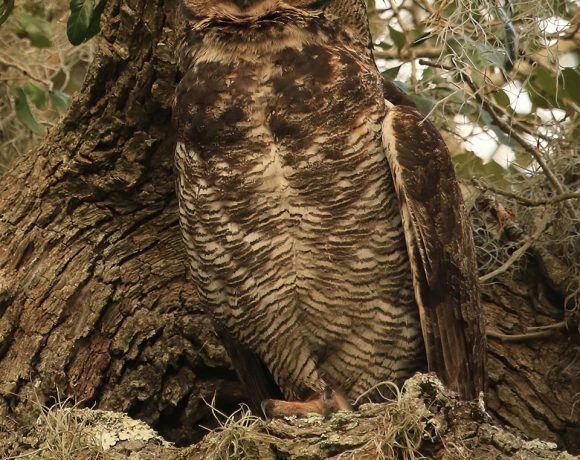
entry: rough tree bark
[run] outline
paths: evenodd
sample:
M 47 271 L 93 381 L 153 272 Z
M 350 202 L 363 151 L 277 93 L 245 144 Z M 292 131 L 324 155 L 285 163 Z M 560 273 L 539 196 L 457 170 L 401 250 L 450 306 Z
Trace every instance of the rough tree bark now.
M 27 155 L 2 179 L 0 190 L 0 419 L 3 429 L 13 429 L 10 420 L 25 416 L 27 401 L 38 397 L 49 404 L 58 392 L 104 409 L 123 411 L 150 424 L 168 439 L 183 444 L 199 439 L 211 417 L 204 400 L 217 394 L 217 404 L 226 411 L 243 399 L 241 389 L 211 328 L 209 320 L 200 309 L 187 274 L 179 231 L 173 181 L 170 106 L 177 79 L 176 50 L 178 23 L 176 0 L 109 0 L 104 16 L 99 51 L 82 89 L 62 123 L 53 129 L 41 147 Z M 487 399 L 491 412 L 504 423 L 520 429 L 528 435 L 554 441 L 573 451 L 580 451 L 579 413 L 573 402 L 578 389 L 580 358 L 577 341 L 563 330 L 541 340 L 514 342 L 489 338 L 490 389 Z M 547 284 L 541 271 L 532 263 L 521 280 L 504 279 L 484 288 L 483 298 L 489 329 L 510 334 L 523 332 L 528 327 L 563 321 L 563 299 Z

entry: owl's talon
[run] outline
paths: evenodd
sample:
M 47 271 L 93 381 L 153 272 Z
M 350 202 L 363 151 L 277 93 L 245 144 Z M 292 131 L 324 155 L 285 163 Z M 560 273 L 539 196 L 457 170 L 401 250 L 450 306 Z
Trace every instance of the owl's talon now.
M 287 416 L 304 416 L 310 413 L 315 413 L 327 416 L 341 410 L 352 410 L 351 406 L 344 396 L 338 392 L 328 387 L 323 392 L 315 394 L 312 398 L 305 401 L 289 401 L 270 399 L 262 401 L 261 406 L 263 413 L 266 418 L 279 418 Z

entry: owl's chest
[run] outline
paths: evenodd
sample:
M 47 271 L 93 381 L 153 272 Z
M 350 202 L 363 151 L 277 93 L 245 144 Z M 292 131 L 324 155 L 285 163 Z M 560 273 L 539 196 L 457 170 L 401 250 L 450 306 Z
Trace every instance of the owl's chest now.
M 285 166 L 306 169 L 326 168 L 330 163 L 345 160 L 347 151 L 355 148 L 359 136 L 369 131 L 379 132 L 384 110 L 380 77 L 376 68 L 343 47 L 334 48 L 328 45 L 307 45 L 299 48 L 290 47 L 260 56 L 253 60 L 231 59 L 196 62 L 184 77 L 177 90 L 175 116 L 179 141 L 188 145 L 197 156 L 197 160 L 211 169 L 219 163 L 243 173 L 251 172 L 268 155 L 275 149 Z

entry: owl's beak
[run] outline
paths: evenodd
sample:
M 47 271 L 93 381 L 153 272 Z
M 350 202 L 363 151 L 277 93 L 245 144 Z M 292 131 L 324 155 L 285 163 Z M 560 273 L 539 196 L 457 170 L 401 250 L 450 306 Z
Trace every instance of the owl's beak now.
M 235 0 L 232 2 L 241 9 L 245 9 L 251 6 L 252 6 L 258 2 L 258 0 Z

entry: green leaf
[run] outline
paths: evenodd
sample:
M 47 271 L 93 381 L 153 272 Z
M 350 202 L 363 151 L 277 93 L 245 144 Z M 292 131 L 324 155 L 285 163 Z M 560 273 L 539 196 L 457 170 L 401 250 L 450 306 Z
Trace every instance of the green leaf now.
M 420 45 L 424 42 L 428 40 L 432 37 L 432 32 L 421 32 L 423 33 L 418 33 L 414 39 L 411 44 L 411 47 L 416 47 Z
M 495 102 L 501 107 L 505 109 L 506 108 L 510 107 L 510 100 L 504 90 L 497 90 L 494 94 Z
M 404 82 L 397 80 L 393 80 L 393 83 L 400 89 L 404 92 L 408 94 L 410 91 L 410 89 L 408 85 Z
M 578 105 L 580 105 L 580 73 L 578 69 L 570 68 L 566 68 L 561 71 L 563 82 L 563 88 L 566 96 L 576 103 Z
M 384 78 L 390 81 L 395 80 L 399 72 L 401 65 L 384 70 L 382 73 L 383 78 Z
M 393 42 L 399 51 L 405 47 L 406 43 L 406 39 L 404 33 L 395 29 L 392 26 L 388 25 L 390 36 L 393 41 Z
M 452 160 L 455 165 L 456 173 L 459 177 L 466 178 L 484 178 L 496 185 L 503 185 L 506 181 L 506 170 L 502 167 L 492 160 L 486 163 L 471 151 L 466 151 L 465 153 L 452 156 Z
M 435 100 L 422 96 L 415 94 L 410 94 L 411 99 L 415 102 L 419 111 L 420 111 L 423 116 L 427 116 L 432 110 L 435 105 Z
M 486 110 L 480 109 L 478 115 L 479 113 L 479 118 L 483 125 L 484 126 L 491 130 L 497 135 L 498 141 L 507 146 L 514 147 L 515 145 L 514 141 L 503 131 L 499 127 L 495 125 L 491 116 Z
M 530 98 L 534 105 L 550 109 L 556 107 L 561 107 L 561 97 L 562 93 L 561 88 L 557 88 L 560 83 L 553 72 L 544 66 L 539 66 L 534 69 L 526 87 L 529 93 Z
M 497 126 L 493 124 L 492 123 L 489 127 L 496 135 L 498 139 L 498 141 L 507 146 L 514 148 L 517 146 L 516 142 L 502 130 Z
M 483 167 L 484 177 L 491 181 L 497 185 L 501 185 L 505 183 L 506 179 L 506 169 L 495 161 L 491 160 L 484 164 Z
M 11 13 L 14 7 L 14 0 L 0 0 L 0 25 L 4 23 L 7 20 Z
M 85 41 L 95 8 L 94 0 L 70 0 L 70 8 L 71 14 L 67 22 L 67 35 L 72 45 L 79 45 Z
M 470 39 L 467 39 L 468 44 L 473 47 L 473 53 L 472 57 L 473 61 L 485 67 L 490 67 L 503 68 L 506 60 L 506 55 L 505 51 L 496 48 L 486 43 L 479 43 Z
M 87 40 L 94 36 L 100 32 L 100 18 L 108 0 L 100 0 L 95 9 L 89 26 L 87 36 L 86 38 Z
M 385 51 L 391 49 L 393 46 L 391 44 L 381 41 L 378 45 L 378 47 Z
M 20 87 L 18 87 L 13 90 L 15 105 L 15 112 L 18 119 L 29 129 L 35 134 L 39 136 L 45 135 L 46 131 L 45 127 L 38 122 L 32 113 L 25 91 Z
M 479 110 L 479 114 L 478 112 L 479 117 L 487 127 L 488 126 L 492 124 L 492 119 L 490 113 L 485 110 L 483 110 L 480 106 Z
M 456 173 L 459 177 L 466 178 L 481 177 L 485 174 L 483 172 L 484 170 L 483 161 L 472 152 L 465 152 L 465 153 L 454 155 L 452 158 L 452 160 L 455 165 Z
M 426 67 L 423 71 L 419 80 L 423 83 L 423 87 L 432 87 L 430 86 L 435 85 L 434 91 L 438 91 L 445 94 L 442 96 L 447 97 L 451 93 L 457 93 L 458 89 L 454 88 L 452 89 L 447 86 L 448 82 L 438 71 L 431 67 Z M 465 102 L 465 98 L 459 101 L 461 103 Z
M 522 151 L 515 149 L 515 163 L 520 166 L 525 168 L 529 166 L 532 162 L 532 158 L 528 152 Z
M 49 97 L 52 105 L 55 110 L 60 113 L 65 113 L 69 106 L 69 95 L 61 91 L 57 90 L 52 90 L 54 91 L 49 92 Z
M 67 23 L 67 35 L 71 44 L 78 45 L 89 39 L 101 30 L 99 27 L 100 17 L 106 4 L 106 0 L 101 0 L 97 3 L 93 0 L 70 0 L 70 6 L 71 14 Z
M 35 84 L 30 82 L 29 82 L 22 86 L 24 91 L 37 108 L 41 109 L 45 107 L 47 100 L 47 93 L 46 89 Z
M 49 23 L 43 18 L 38 16 L 22 14 L 18 16 L 17 21 L 19 29 L 19 35 L 22 35 L 26 37 L 30 40 L 31 45 L 40 48 L 49 48 L 52 44 L 50 37 L 51 33 Z

